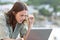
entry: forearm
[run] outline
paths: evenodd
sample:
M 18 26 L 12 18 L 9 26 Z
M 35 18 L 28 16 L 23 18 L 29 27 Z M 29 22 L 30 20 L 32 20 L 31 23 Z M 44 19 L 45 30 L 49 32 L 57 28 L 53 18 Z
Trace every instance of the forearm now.
M 26 40 L 27 39 L 31 29 L 31 25 L 28 25 L 28 29 L 26 35 L 23 36 L 24 40 Z

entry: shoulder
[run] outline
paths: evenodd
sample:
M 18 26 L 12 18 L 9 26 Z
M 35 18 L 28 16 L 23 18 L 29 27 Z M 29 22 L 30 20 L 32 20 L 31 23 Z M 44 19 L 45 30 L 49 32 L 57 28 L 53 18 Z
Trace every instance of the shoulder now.
M 6 22 L 4 13 L 0 13 L 0 39 L 3 38 L 4 38 L 8 37 L 9 31 L 8 33 L 8 29 L 6 25 Z

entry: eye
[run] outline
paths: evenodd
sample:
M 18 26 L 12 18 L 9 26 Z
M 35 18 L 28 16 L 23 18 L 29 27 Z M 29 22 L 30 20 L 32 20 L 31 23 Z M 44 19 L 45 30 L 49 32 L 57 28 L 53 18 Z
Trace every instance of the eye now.
M 25 15 L 20 15 L 23 16 Z

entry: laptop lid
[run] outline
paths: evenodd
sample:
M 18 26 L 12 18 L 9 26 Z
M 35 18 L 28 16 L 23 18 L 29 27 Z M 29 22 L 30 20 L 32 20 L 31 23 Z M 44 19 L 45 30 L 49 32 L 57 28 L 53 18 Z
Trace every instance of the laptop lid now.
M 52 30 L 53 29 L 32 29 L 30 32 L 29 36 L 28 36 L 27 40 L 48 40 L 49 37 Z

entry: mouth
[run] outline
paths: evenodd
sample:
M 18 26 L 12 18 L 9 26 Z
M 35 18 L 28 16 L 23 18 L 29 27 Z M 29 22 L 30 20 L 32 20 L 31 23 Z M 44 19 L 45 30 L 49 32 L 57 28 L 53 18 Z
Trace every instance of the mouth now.
M 20 20 L 20 23 L 24 22 L 22 21 L 24 20 Z

